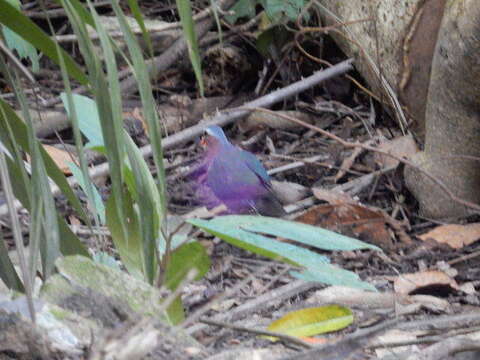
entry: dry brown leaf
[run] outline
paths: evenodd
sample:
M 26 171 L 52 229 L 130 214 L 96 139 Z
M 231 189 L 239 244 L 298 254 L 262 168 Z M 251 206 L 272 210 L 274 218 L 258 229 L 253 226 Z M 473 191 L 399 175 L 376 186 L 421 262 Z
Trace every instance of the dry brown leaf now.
M 42 145 L 44 149 L 50 156 L 55 163 L 65 175 L 71 175 L 71 172 L 68 166 L 68 162 L 76 162 L 77 160 L 75 156 L 71 154 L 66 151 L 55 147 L 50 145 Z
M 322 188 L 312 188 L 312 192 L 317 199 L 325 201 L 332 205 L 349 204 L 356 204 L 357 202 L 348 194 L 342 191 L 324 189 Z
M 387 221 L 381 212 L 369 209 L 359 204 L 335 204 L 333 205 L 321 205 L 311 208 L 299 216 L 295 220 L 297 221 L 324 228 L 344 234 L 344 235 L 367 241 L 380 247 L 383 249 L 387 249 L 391 248 L 392 244 L 390 235 L 386 225 Z
M 430 287 L 434 288 L 445 287 L 449 287 L 458 291 L 459 287 L 456 281 L 443 272 L 436 270 L 431 271 L 427 271 L 415 273 L 405 274 L 400 275 L 395 279 L 394 284 L 394 288 L 396 293 L 403 294 L 409 294 L 413 292 L 421 289 Z
M 377 148 L 379 149 L 388 152 L 399 157 L 408 159 L 412 156 L 419 151 L 419 150 L 415 141 L 411 135 L 407 135 L 390 140 L 384 139 Z M 399 165 L 399 161 L 393 158 L 379 153 L 375 153 L 375 159 L 378 164 L 383 168 L 394 167 Z
M 463 247 L 471 244 L 476 241 L 480 239 L 480 223 L 471 223 L 473 224 L 461 225 L 453 224 L 443 225 L 439 226 L 428 232 L 419 236 L 421 240 L 425 241 L 428 239 L 432 239 L 440 243 L 444 243 L 450 246 L 455 249 L 459 249 Z

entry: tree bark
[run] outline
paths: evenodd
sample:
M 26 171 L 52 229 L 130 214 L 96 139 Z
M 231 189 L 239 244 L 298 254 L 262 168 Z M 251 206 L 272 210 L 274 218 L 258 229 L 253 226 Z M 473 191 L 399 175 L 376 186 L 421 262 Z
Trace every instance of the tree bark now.
M 458 197 L 476 203 L 480 203 L 480 166 L 479 161 L 460 157 L 464 155 L 480 159 L 480 59 L 478 55 L 480 47 L 480 7 L 477 0 L 447 0 L 445 11 L 434 55 L 426 112 L 426 127 L 425 150 L 413 159 L 416 164 L 442 181 Z M 407 168 L 405 173 L 407 185 L 419 202 L 422 216 L 438 218 L 462 216 L 468 214 L 468 209 L 464 206 L 454 202 L 437 186 L 414 168 Z
M 320 8 L 325 25 L 346 24 L 338 28 L 340 33 L 333 31 L 329 32 L 347 56 L 356 58 L 355 66 L 365 79 L 375 93 L 384 99 L 388 99 L 385 87 L 379 80 L 379 73 L 383 76 L 400 99 L 417 134 L 422 136 L 424 132 L 425 107 L 429 85 L 430 69 L 438 31 L 442 17 L 445 0 L 417 0 L 409 1 L 387 0 L 359 0 L 353 1 L 321 0 Z

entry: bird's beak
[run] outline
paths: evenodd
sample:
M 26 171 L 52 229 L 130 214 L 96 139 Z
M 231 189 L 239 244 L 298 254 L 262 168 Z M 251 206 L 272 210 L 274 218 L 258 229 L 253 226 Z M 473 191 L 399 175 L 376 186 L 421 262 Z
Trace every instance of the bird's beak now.
M 207 141 L 206 136 L 202 136 L 200 140 L 200 146 L 205 147 L 203 148 L 207 147 Z

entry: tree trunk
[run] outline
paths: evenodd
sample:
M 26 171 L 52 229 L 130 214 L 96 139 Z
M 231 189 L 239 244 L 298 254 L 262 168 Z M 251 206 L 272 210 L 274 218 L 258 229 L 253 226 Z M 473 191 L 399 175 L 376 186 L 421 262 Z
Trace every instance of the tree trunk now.
M 339 22 L 334 20 L 333 12 L 345 25 L 341 29 L 343 35 L 330 32 L 347 55 L 357 57 L 355 65 L 367 81 L 372 89 L 378 93 L 384 92 L 385 86 L 380 85 L 378 72 L 372 71 L 376 65 L 390 85 L 399 95 L 410 117 L 416 120 L 417 126 L 413 128 L 420 137 L 425 136 L 425 150 L 414 157 L 413 162 L 443 182 L 457 197 L 480 204 L 480 164 L 471 157 L 480 158 L 480 59 L 478 55 L 480 47 L 480 8 L 478 0 L 416 0 L 410 1 L 384 0 L 358 0 L 354 1 L 322 0 L 323 14 L 328 25 Z M 406 184 L 419 202 L 421 214 L 428 217 L 441 218 L 468 215 L 468 209 L 449 198 L 444 191 L 414 168 L 407 168 L 405 172 Z M 352 23 L 361 19 L 370 19 L 371 21 Z
M 467 159 L 460 157 L 464 155 L 480 159 L 480 59 L 478 55 L 480 47 L 480 7 L 477 0 L 449 0 L 446 5 L 443 19 L 435 51 L 428 97 L 427 101 L 425 150 L 414 158 L 415 163 L 442 181 L 458 197 L 476 203 L 480 203 L 480 164 L 478 160 Z M 415 169 L 407 168 L 405 172 L 407 185 L 419 202 L 422 215 L 437 218 L 462 216 L 468 214 L 468 209 L 464 206 L 454 202 L 437 186 Z

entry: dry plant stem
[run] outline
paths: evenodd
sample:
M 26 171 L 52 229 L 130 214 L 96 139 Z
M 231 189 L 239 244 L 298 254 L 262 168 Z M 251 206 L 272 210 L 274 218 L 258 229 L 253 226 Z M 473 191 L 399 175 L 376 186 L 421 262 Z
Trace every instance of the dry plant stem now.
M 395 92 L 383 74 L 381 68 L 380 69 L 381 64 L 377 64 L 367 51 L 354 41 L 354 36 L 347 26 L 342 27 L 348 36 L 342 33 L 336 28 L 331 30 L 348 41 L 356 45 L 360 53 L 367 61 L 368 65 L 380 82 L 383 89 L 387 95 L 394 109 L 400 125 L 404 133 L 404 129 L 408 124 L 406 117 Z M 317 0 L 313 1 L 320 10 L 341 25 L 345 23 L 338 16 Z
M 180 58 L 187 51 L 187 45 L 182 36 L 175 41 L 170 47 L 159 56 L 145 62 L 151 78 L 154 74 L 165 70 Z M 124 70 L 119 72 L 119 78 L 127 78 L 120 83 L 122 93 L 127 94 L 136 90 L 136 79 L 130 68 Z M 202 20 L 207 15 L 203 14 L 199 18 L 201 21 L 196 27 L 195 31 L 199 39 L 206 33 L 214 21 L 210 19 Z M 43 103 L 43 106 L 48 107 L 55 105 L 61 102 L 61 97 L 55 97 Z M 233 0 L 223 0 L 223 2 L 217 5 L 221 8 L 228 8 L 233 4 Z M 89 89 L 84 86 L 80 86 L 73 91 L 73 93 L 78 94 L 84 93 Z
M 300 293 L 321 287 L 320 283 L 306 282 L 302 280 L 296 280 L 281 287 L 274 289 L 269 292 L 255 298 L 241 305 L 229 312 L 217 315 L 213 317 L 213 320 L 222 321 L 228 320 L 231 321 L 273 305 L 276 303 L 280 303 Z M 206 328 L 206 325 L 197 324 L 187 329 L 188 334 L 193 334 Z
M 253 101 L 244 104 L 244 108 L 236 108 L 224 111 L 215 116 L 208 121 L 196 125 L 167 137 L 162 140 L 162 144 L 163 150 L 169 150 L 175 146 L 195 138 L 202 134 L 205 128 L 210 125 L 215 125 L 224 126 L 233 122 L 247 115 L 252 110 L 249 108 L 262 107 L 267 107 L 284 100 L 316 85 L 324 81 L 352 70 L 352 59 L 348 59 L 337 64 L 327 69 L 318 72 L 286 87 L 275 91 Z M 108 163 L 103 163 L 89 170 L 90 179 L 94 179 L 98 177 L 105 176 L 109 173 L 109 167 Z M 144 157 L 150 156 L 152 153 L 151 145 L 147 145 L 139 149 Z M 51 190 L 54 195 L 58 195 L 61 191 L 56 185 L 52 185 Z M 70 186 L 78 185 L 77 180 L 73 177 L 69 177 L 68 180 Z M 8 213 L 6 206 L 0 206 L 0 217 Z M 20 203 L 16 202 L 16 209 L 20 208 Z
M 255 274 L 253 272 L 252 274 L 237 284 L 232 288 L 225 291 L 220 295 L 216 297 L 200 308 L 187 318 L 181 325 L 184 328 L 194 323 L 207 312 L 209 311 L 213 303 L 217 303 L 227 297 L 235 294 L 242 288 L 254 279 Z M 271 264 L 267 264 L 259 269 L 258 272 L 264 272 Z
M 458 263 L 473 259 L 473 258 L 478 257 L 480 256 L 480 250 L 479 250 L 477 251 L 476 251 L 467 255 L 464 255 L 460 257 L 454 259 L 447 262 L 449 265 L 453 265 Z
M 480 329 L 478 327 L 471 329 L 462 329 L 458 331 L 452 331 L 447 334 L 432 336 L 427 336 L 412 340 L 380 343 L 374 344 L 369 345 L 368 348 L 374 349 L 381 348 L 386 348 L 403 346 L 410 345 L 429 343 L 433 343 L 443 341 L 447 338 L 451 338 L 453 336 L 463 335 L 479 331 Z M 480 349 L 480 344 L 477 344 L 477 349 Z
M 268 109 L 248 107 L 250 111 L 261 111 L 281 117 L 315 131 L 339 143 L 343 146 L 349 148 L 362 148 L 365 150 L 379 153 L 397 160 L 406 165 L 416 169 L 423 174 L 437 185 L 448 195 L 451 200 L 480 212 L 480 205 L 471 202 L 460 198 L 454 195 L 442 181 L 433 176 L 410 161 L 401 157 L 368 145 L 346 141 L 339 137 L 327 131 L 303 121 L 280 113 L 276 113 Z M 247 105 L 243 108 L 246 109 Z
M 299 345 L 305 348 L 312 348 L 313 346 L 297 337 L 275 332 L 251 328 L 243 326 L 232 324 L 225 322 L 218 321 L 206 319 L 199 319 L 200 322 L 205 324 L 227 328 L 240 331 L 261 335 L 276 337 L 284 341 Z
M 453 338 L 444 338 L 439 342 L 435 344 L 428 347 L 421 352 L 421 360 L 447 360 L 452 359 L 452 355 L 454 355 L 458 353 L 475 351 L 476 352 L 480 351 L 480 346 L 479 342 L 474 340 L 463 337 L 457 337 Z M 416 360 L 420 358 L 415 355 L 412 355 L 407 358 L 407 360 Z M 474 358 L 478 358 L 478 355 Z
M 63 8 L 59 8 L 57 9 L 53 9 L 46 11 L 41 10 L 39 11 L 30 11 L 24 12 L 24 15 L 30 18 L 45 19 L 49 18 L 51 19 L 63 17 L 67 17 L 65 10 Z M 108 1 L 104 1 L 92 2 L 92 6 L 96 8 L 110 5 L 110 0 L 106 0 Z
M 180 22 L 174 22 L 172 23 L 166 23 L 163 27 L 152 30 L 146 29 L 149 33 L 154 35 L 163 31 L 179 29 L 182 26 Z M 77 41 L 77 36 L 74 34 L 70 34 L 66 35 L 61 35 L 54 38 L 58 43 L 72 42 Z M 211 9 L 210 7 L 206 9 L 193 16 L 193 21 L 198 21 L 202 20 L 211 14 Z M 119 31 L 113 31 L 108 33 L 109 36 L 113 38 L 124 38 L 123 32 Z M 99 39 L 99 35 L 97 33 L 93 33 L 89 37 L 93 40 Z M 136 29 L 133 34 L 142 34 L 142 29 Z M 99 7 L 99 3 L 93 3 L 94 7 Z M 110 0 L 102 3 L 105 4 L 109 4 Z M 58 10 L 60 10 L 65 14 L 62 8 Z M 44 14 L 40 14 L 45 18 L 46 17 Z M 51 18 L 53 16 L 48 16 Z
M 188 46 L 184 36 L 181 36 L 165 51 L 159 56 L 150 60 L 146 61 L 147 70 L 151 78 L 155 78 L 157 74 L 167 69 L 181 58 L 188 50 Z M 131 93 L 137 89 L 137 78 L 133 75 L 119 83 L 122 94 L 127 95 Z M 214 18 L 208 18 L 197 24 L 195 28 L 195 32 L 198 39 L 201 39 L 208 31 L 214 22 Z M 234 4 L 235 0 L 224 0 L 219 2 L 218 6 L 219 10 L 227 10 Z

